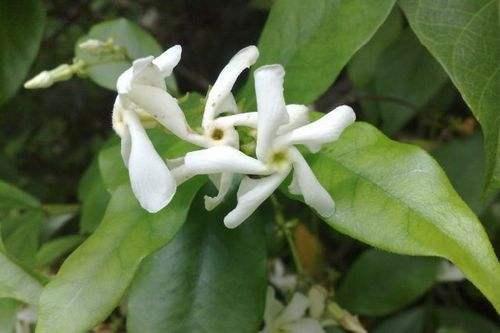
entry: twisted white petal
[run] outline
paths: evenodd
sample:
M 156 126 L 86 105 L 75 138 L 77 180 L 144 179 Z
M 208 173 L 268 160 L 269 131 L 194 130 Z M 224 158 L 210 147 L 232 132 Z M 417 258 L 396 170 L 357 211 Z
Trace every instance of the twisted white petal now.
M 258 121 L 257 130 L 257 139 L 256 154 L 258 159 L 262 161 L 266 160 L 271 149 L 278 129 L 282 125 L 287 124 L 289 120 L 288 114 L 286 111 L 285 100 L 283 96 L 283 80 L 285 75 L 285 71 L 281 65 L 271 65 L 261 67 L 255 71 L 255 94 L 257 98 Z
M 185 167 L 196 174 L 213 174 L 226 172 L 244 174 L 248 174 L 263 175 L 269 173 L 268 167 L 261 162 L 253 158 L 246 155 L 237 149 L 229 146 L 215 146 L 209 148 L 187 153 L 185 157 Z
M 158 154 L 153 146 L 135 113 L 129 110 L 124 109 L 124 119 L 130 135 L 130 150 L 128 158 L 128 165 L 129 173 L 132 189 L 136 197 L 143 208 L 152 213 L 159 211 L 169 203 L 176 191 L 176 184 L 174 179 L 162 158 Z
M 317 211 L 322 216 L 326 218 L 332 216 L 335 210 L 335 204 L 329 193 L 322 187 L 304 158 L 296 148 L 291 148 L 289 151 L 293 166 L 293 180 L 289 187 L 289 191 L 293 194 L 301 194 L 304 198 L 305 203 Z
M 289 169 L 258 179 L 252 179 L 248 177 L 243 178 L 237 194 L 237 205 L 224 219 L 224 224 L 229 228 L 234 228 L 238 226 L 248 218 L 279 186 L 287 176 L 290 170 Z
M 314 151 L 318 151 L 322 144 L 334 141 L 338 139 L 345 128 L 352 124 L 355 120 L 355 114 L 351 107 L 344 105 L 338 107 L 319 119 L 309 124 L 295 129 L 289 133 L 284 135 L 277 140 L 280 143 L 289 145 L 302 144 L 312 147 Z
M 176 45 L 171 47 L 164 52 L 159 56 L 152 61 L 153 64 L 157 66 L 157 67 L 161 73 L 163 78 L 167 77 L 171 75 L 173 70 L 177 65 L 180 61 L 181 57 L 182 49 L 180 45 Z
M 219 113 L 229 110 L 222 110 L 221 105 L 229 103 L 234 105 L 236 104 L 231 102 L 235 99 L 230 97 L 231 91 L 239 75 L 247 68 L 254 64 L 258 57 L 259 53 L 257 47 L 253 46 L 248 46 L 237 53 L 222 70 L 213 86 L 209 92 L 207 98 L 206 106 L 204 112 L 202 123 L 203 128 L 207 128 Z M 227 98 L 231 98 L 228 102 Z
M 188 125 L 184 114 L 178 104 L 177 100 L 174 98 L 164 90 L 155 87 L 138 84 L 134 84 L 132 90 L 127 94 L 133 102 L 142 109 L 151 114 L 157 121 L 174 134 L 184 139 L 188 138 L 191 132 Z
M 233 173 L 227 173 L 227 172 L 219 175 L 215 175 L 218 177 L 211 177 L 211 178 L 216 178 L 214 184 L 218 190 L 218 194 L 214 197 L 206 196 L 204 197 L 205 203 L 205 208 L 209 211 L 213 210 L 219 205 L 220 205 L 227 195 L 231 188 L 234 175 Z

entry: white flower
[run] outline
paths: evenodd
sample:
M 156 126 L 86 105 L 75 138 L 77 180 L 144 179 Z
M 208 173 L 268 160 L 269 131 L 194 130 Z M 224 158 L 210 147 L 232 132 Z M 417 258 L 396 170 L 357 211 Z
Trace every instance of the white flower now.
M 276 299 L 274 289 L 268 286 L 264 316 L 265 327 L 260 333 L 324 333 L 324 330 L 318 318 L 308 317 L 306 316 L 306 312 L 311 305 L 311 300 L 303 294 L 297 292 L 293 296 L 289 304 L 285 307 L 281 302 Z
M 239 75 L 247 68 L 254 64 L 257 59 L 259 54 L 258 49 L 254 46 L 248 46 L 237 53 L 222 70 L 213 86 L 208 93 L 202 121 L 203 134 L 199 139 L 197 144 L 205 148 L 212 147 L 231 147 L 237 150 L 239 149 L 239 136 L 234 127 L 238 125 L 244 125 L 248 120 L 245 114 L 232 116 L 218 117 L 221 113 L 230 113 L 235 114 L 239 112 L 237 105 L 231 91 Z M 210 178 L 217 188 L 219 192 L 216 197 L 205 196 L 205 206 L 207 210 L 211 210 L 221 203 L 226 195 L 229 191 L 233 182 L 234 174 L 231 172 L 222 172 L 210 175 Z M 183 159 L 169 161 L 171 167 L 176 167 L 173 171 L 178 184 L 179 184 L 199 173 L 190 172 L 193 171 L 183 166 Z
M 288 292 L 293 290 L 296 288 L 298 280 L 297 279 L 297 275 L 293 274 L 286 274 L 285 266 L 282 260 L 279 258 L 272 261 L 272 270 L 269 276 L 269 280 L 273 286 L 274 286 L 279 290 L 283 292 Z
M 338 107 L 319 119 L 308 124 L 298 106 L 287 107 L 284 100 L 283 89 L 284 69 L 279 65 L 270 65 L 259 68 L 255 73 L 255 84 L 258 112 L 246 115 L 243 123 L 243 114 L 228 117 L 240 117 L 240 121 L 234 123 L 250 126 L 257 125 L 256 160 L 229 146 L 215 147 L 186 154 L 184 167 L 194 174 L 215 174 L 225 172 L 265 176 L 261 178 L 244 177 L 237 193 L 238 203 L 235 209 L 228 214 L 223 221 L 228 228 L 235 228 L 248 218 L 276 189 L 293 169 L 293 179 L 288 190 L 293 194 L 302 194 L 305 202 L 325 218 L 334 214 L 334 203 L 330 195 L 320 184 L 300 152 L 294 145 L 303 144 L 312 152 L 318 152 L 322 144 L 336 140 L 345 128 L 354 122 L 356 116 L 349 106 Z
M 117 82 L 118 95 L 113 110 L 113 128 L 121 138 L 122 156 L 126 166 L 128 167 L 131 184 L 134 193 L 142 207 L 152 213 L 159 211 L 169 203 L 176 191 L 176 182 L 163 159 L 159 156 L 148 137 L 141 121 L 148 122 L 158 122 L 177 136 L 189 141 L 196 141 L 196 135 L 192 132 L 187 123 L 185 117 L 176 100 L 166 91 L 165 78 L 171 75 L 173 69 L 180 60 L 181 46 L 174 46 L 155 59 L 151 56 L 134 61 L 132 67 L 122 73 Z

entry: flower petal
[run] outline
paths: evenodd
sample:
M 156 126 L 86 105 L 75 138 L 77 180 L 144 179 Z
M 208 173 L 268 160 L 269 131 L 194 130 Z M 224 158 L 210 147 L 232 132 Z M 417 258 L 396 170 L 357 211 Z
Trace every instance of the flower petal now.
M 125 134 L 127 130 L 125 124 L 123 120 L 123 111 L 124 107 L 120 95 L 118 95 L 115 100 L 112 113 L 112 126 L 114 130 L 120 137 Z
M 288 323 L 291 323 L 300 319 L 305 316 L 306 311 L 310 304 L 308 298 L 304 295 L 302 293 L 296 292 L 293 296 L 290 302 L 275 320 L 276 323 L 279 324 L 279 327 Z
M 272 287 L 268 286 L 266 294 L 266 299 L 264 315 L 264 321 L 266 325 L 266 326 L 270 326 L 279 313 L 284 309 L 284 307 L 282 303 L 276 299 L 275 291 Z
M 294 104 L 290 104 L 285 106 L 289 117 L 289 121 L 287 124 L 283 125 L 278 129 L 277 134 L 280 135 L 288 132 L 296 128 L 306 125 L 309 121 L 309 108 L 304 105 Z
M 208 196 L 204 196 L 205 203 L 205 207 L 208 212 L 214 209 L 221 203 L 222 203 L 231 188 L 234 176 L 234 173 L 222 173 L 219 178 L 217 186 L 218 192 L 217 196 L 213 197 Z
M 162 158 L 158 154 L 148 137 L 139 120 L 136 114 L 132 111 L 124 109 L 124 113 L 125 121 L 130 132 L 131 146 L 128 162 L 129 173 L 132 189 L 136 197 L 143 208 L 152 213 L 159 211 L 169 203 L 176 191 L 176 184 L 174 179 Z
M 192 132 L 189 128 L 184 114 L 178 104 L 176 99 L 174 98 L 164 90 L 154 87 L 138 84 L 134 84 L 128 95 L 131 100 L 139 107 L 152 115 L 157 121 L 174 134 L 183 139 L 187 139 Z
M 290 157 L 293 165 L 293 179 L 291 184 L 289 187 L 289 191 L 293 194 L 302 194 L 304 198 L 305 203 L 317 211 L 317 213 L 326 218 L 332 216 L 335 210 L 335 204 L 329 193 L 322 187 L 304 158 L 297 149 L 292 147 L 289 150 Z
M 281 327 L 284 332 L 291 333 L 325 333 L 325 331 L 318 320 L 310 318 L 303 318 L 293 323 L 288 324 Z
M 141 58 L 134 60 L 132 66 L 120 75 L 117 81 L 117 90 L 119 94 L 127 94 L 132 90 L 135 83 L 158 88 L 165 90 L 166 86 L 164 79 L 158 67 L 152 64 L 154 58 L 152 55 L 147 57 Z
M 313 150 L 318 150 L 322 144 L 334 141 L 339 138 L 344 129 L 355 121 L 355 114 L 351 107 L 344 105 L 338 107 L 319 119 L 309 124 L 295 129 L 288 134 L 284 135 L 277 140 L 280 144 L 285 144 L 289 145 L 300 144 L 308 145 Z
M 159 56 L 155 58 L 152 62 L 159 70 L 163 78 L 167 77 L 171 75 L 173 70 L 177 65 L 181 58 L 182 48 L 180 45 L 176 45 L 171 47 L 165 51 Z
M 229 62 L 222 70 L 213 86 L 210 90 L 208 94 L 202 122 L 203 128 L 207 128 L 219 113 L 228 110 L 221 110 L 220 106 L 225 102 L 227 103 L 227 99 L 239 75 L 247 68 L 254 64 L 258 57 L 259 53 L 257 47 L 252 45 L 240 50 Z
M 289 173 L 290 169 L 288 169 L 281 172 L 277 172 L 269 176 L 258 179 L 252 179 L 248 177 L 244 177 L 240 184 L 240 185 L 237 195 L 238 200 L 237 205 L 224 219 L 224 224 L 229 228 L 234 228 L 238 226 L 248 218 L 279 186 Z
M 213 174 L 226 172 L 242 174 L 251 174 L 260 175 L 267 174 L 269 171 L 267 167 L 261 162 L 253 158 L 246 155 L 233 147 L 221 145 L 187 153 L 185 157 L 185 167 L 196 174 Z
M 327 297 L 328 297 L 328 292 L 325 288 L 320 285 L 313 285 L 310 289 L 308 293 L 308 297 L 310 302 L 310 306 L 309 313 L 311 317 L 319 320 L 322 317 L 325 310 Z
M 261 67 L 255 71 L 255 86 L 257 103 L 258 117 L 256 152 L 257 158 L 262 161 L 266 161 L 268 153 L 272 147 L 278 128 L 283 125 L 288 123 L 289 119 L 285 104 L 283 93 L 283 83 L 285 72 L 281 65 L 270 65 Z
M 215 126 L 230 127 L 239 126 L 243 126 L 255 128 L 257 127 L 257 119 L 258 115 L 257 112 L 243 112 L 245 113 L 240 113 L 228 116 L 220 117 L 214 120 Z

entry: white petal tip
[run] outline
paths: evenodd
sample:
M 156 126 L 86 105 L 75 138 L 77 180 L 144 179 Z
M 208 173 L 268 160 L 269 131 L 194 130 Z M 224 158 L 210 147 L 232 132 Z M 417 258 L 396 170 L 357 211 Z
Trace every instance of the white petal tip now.
M 322 217 L 326 219 L 330 218 L 334 215 L 336 210 L 335 204 L 332 200 L 332 204 L 329 208 L 322 211 L 318 211 L 318 214 Z
M 232 217 L 231 213 L 229 213 L 224 219 L 224 224 L 227 228 L 232 229 L 236 228 L 237 227 L 244 221 L 237 220 Z
M 255 63 L 259 56 L 259 51 L 257 47 L 253 45 L 250 45 L 240 50 L 233 58 L 233 59 L 244 58 L 247 62 L 247 68 Z
M 278 64 L 274 64 L 270 65 L 267 65 L 259 67 L 255 72 L 254 75 L 256 79 L 260 79 L 264 78 L 273 77 L 283 78 L 285 74 L 285 71 L 282 65 Z
M 152 214 L 157 213 L 164 208 L 169 204 L 173 197 L 175 192 L 166 197 L 159 199 L 161 198 L 156 198 L 154 199 L 148 198 L 148 200 L 139 200 L 141 207 L 148 211 L 148 212 Z
M 354 111 L 350 106 L 346 105 L 342 105 L 337 107 L 333 110 L 330 112 L 342 113 L 346 120 L 347 120 L 351 123 L 353 123 L 356 119 L 356 115 Z
M 221 201 L 209 196 L 204 196 L 204 202 L 205 208 L 207 211 L 211 211 L 215 209 L 221 202 Z

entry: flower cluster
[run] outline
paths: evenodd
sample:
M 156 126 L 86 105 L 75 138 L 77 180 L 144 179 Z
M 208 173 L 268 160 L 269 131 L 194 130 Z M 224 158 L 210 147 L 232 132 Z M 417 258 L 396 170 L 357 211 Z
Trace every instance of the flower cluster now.
M 132 66 L 120 76 L 117 82 L 118 95 L 113 110 L 113 128 L 121 138 L 121 151 L 124 162 L 128 169 L 133 192 L 144 209 L 153 213 L 168 205 L 180 184 L 197 175 L 208 175 L 219 191 L 216 197 L 205 197 L 205 206 L 209 211 L 222 202 L 230 190 L 234 181 L 242 177 L 237 194 L 237 205 L 224 219 L 225 225 L 230 228 L 236 227 L 249 217 L 277 188 L 293 170 L 293 178 L 288 190 L 293 194 L 302 195 L 305 202 L 325 218 L 334 213 L 334 202 L 329 194 L 320 184 L 296 145 L 303 145 L 312 152 L 318 152 L 322 145 L 336 140 L 345 128 L 355 121 L 355 114 L 349 106 L 339 106 L 313 123 L 309 121 L 308 107 L 301 105 L 286 105 L 283 94 L 284 68 L 280 65 L 269 65 L 258 68 L 254 73 L 257 112 L 240 113 L 231 91 L 239 75 L 256 62 L 259 54 L 255 46 L 246 47 L 237 53 L 224 68 L 207 95 L 202 122 L 202 133 L 198 133 L 190 127 L 176 99 L 166 91 L 165 81 L 180 60 L 181 47 L 177 45 L 169 49 L 157 58 L 147 57 L 134 61 Z M 165 160 L 159 156 L 144 130 L 157 122 L 181 139 L 196 145 L 203 149 L 190 152 L 183 157 L 172 160 Z M 240 151 L 239 135 L 236 128 L 241 126 L 256 129 L 255 158 Z

